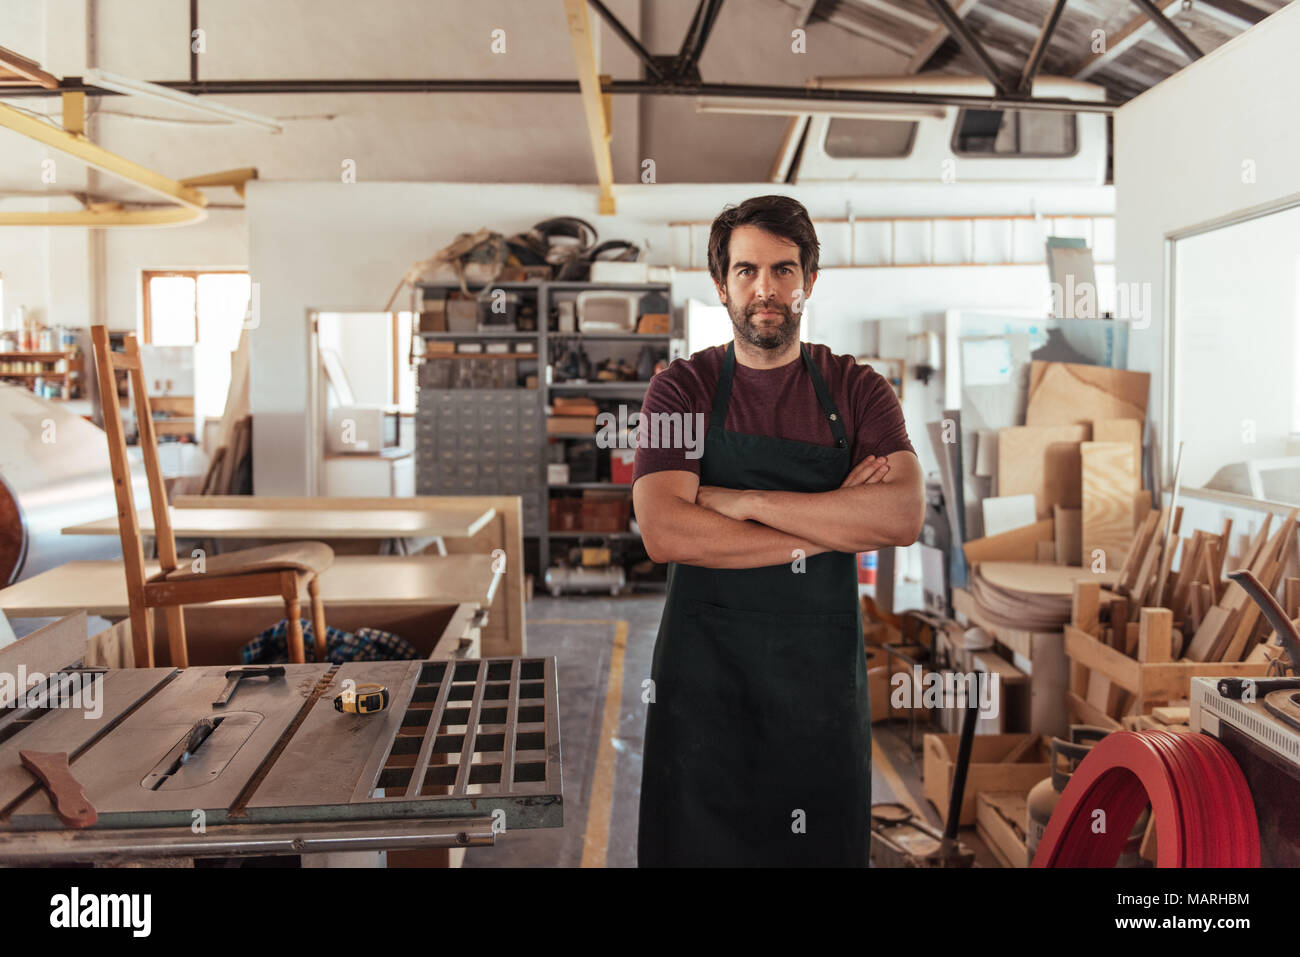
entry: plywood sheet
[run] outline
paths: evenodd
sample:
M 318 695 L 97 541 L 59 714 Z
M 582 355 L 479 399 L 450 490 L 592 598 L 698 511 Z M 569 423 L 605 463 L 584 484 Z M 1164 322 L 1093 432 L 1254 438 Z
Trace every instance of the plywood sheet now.
M 971 563 L 986 561 L 1036 561 L 1038 557 L 1038 545 L 1044 543 L 1051 544 L 1053 537 L 1053 521 L 1049 519 L 1021 527 L 1001 534 L 973 540 L 964 544 L 963 548 L 967 561 Z
M 1081 535 L 1084 562 L 1090 562 L 1095 550 L 1099 549 L 1105 552 L 1107 568 L 1121 568 L 1134 534 L 1134 494 L 1138 489 L 1138 479 L 1131 446 L 1126 443 L 1086 442 L 1081 444 L 1082 474 L 1082 506 Z
M 998 437 L 998 492 L 1000 496 L 1034 494 L 1038 519 L 1051 517 L 1053 505 L 1075 508 L 1080 506 L 1080 471 L 1079 444 L 1092 438 L 1089 425 L 1083 425 L 1019 426 L 1001 430 Z
M 1151 374 L 1082 364 L 1034 361 L 1031 365 L 1028 403 L 1025 425 L 1051 425 L 1081 423 L 1098 420 L 1130 418 L 1145 422 Z
M 1094 574 L 1086 570 L 1045 563 L 1013 562 L 985 562 L 980 565 L 981 576 L 992 585 L 1005 589 L 1034 595 L 1059 596 L 1072 599 L 1075 581 L 1082 579 L 1104 586 L 1112 585 L 1118 577 L 1117 570 Z
M 1119 419 L 1098 419 L 1093 421 L 1091 440 L 1101 442 L 1127 442 L 1133 447 L 1136 470 L 1141 476 L 1142 454 L 1142 438 L 1143 422 L 1135 418 L 1121 418 Z

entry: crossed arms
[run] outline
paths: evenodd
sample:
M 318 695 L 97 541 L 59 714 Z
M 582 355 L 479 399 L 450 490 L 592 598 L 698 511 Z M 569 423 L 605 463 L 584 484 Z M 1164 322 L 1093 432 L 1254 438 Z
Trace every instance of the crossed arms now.
M 793 561 L 796 548 L 808 556 L 829 551 L 854 553 L 891 545 L 908 546 L 918 538 L 925 516 L 924 480 L 919 463 L 912 452 L 899 451 L 882 458 L 868 457 L 856 466 L 839 489 L 817 493 L 729 489 L 701 485 L 693 472 L 672 470 L 652 473 L 638 478 L 633 489 L 634 509 L 648 555 L 656 563 L 675 562 L 711 568 L 753 568 Z

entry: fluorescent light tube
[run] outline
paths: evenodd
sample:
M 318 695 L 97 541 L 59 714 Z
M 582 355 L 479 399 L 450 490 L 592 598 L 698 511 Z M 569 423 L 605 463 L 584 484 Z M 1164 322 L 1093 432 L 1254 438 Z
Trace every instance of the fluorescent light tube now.
M 283 125 L 274 119 L 242 110 L 156 84 L 95 69 L 85 71 L 83 78 L 84 83 L 124 94 L 148 97 L 189 108 L 210 115 L 259 127 L 274 133 L 283 133 Z

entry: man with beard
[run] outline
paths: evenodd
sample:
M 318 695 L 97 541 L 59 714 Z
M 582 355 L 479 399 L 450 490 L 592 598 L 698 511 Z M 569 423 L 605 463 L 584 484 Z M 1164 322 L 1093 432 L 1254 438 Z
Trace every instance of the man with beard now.
M 800 343 L 800 320 L 817 276 L 819 243 L 805 207 L 789 197 L 759 196 L 724 210 L 711 225 L 709 271 L 734 324 L 734 341 L 675 361 L 651 381 L 643 406 L 643 424 L 659 412 L 707 416 L 703 456 L 639 441 L 634 472 L 634 508 L 649 557 L 669 564 L 668 593 L 654 652 L 644 751 L 638 856 L 640 866 L 865 866 L 868 858 L 870 791 L 870 723 L 855 552 L 915 542 L 925 518 L 923 479 L 896 396 L 881 374 L 820 344 Z

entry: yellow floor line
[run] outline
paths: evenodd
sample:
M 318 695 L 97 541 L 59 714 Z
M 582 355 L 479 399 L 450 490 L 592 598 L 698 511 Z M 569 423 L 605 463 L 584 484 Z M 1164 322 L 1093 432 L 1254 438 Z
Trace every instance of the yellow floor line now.
M 586 831 L 584 837 L 581 867 L 605 867 L 608 847 L 616 757 L 613 742 L 619 731 L 624 663 L 629 623 L 620 619 L 616 625 L 611 655 L 603 716 L 588 807 Z
M 884 779 L 894 794 L 897 802 L 905 804 L 921 821 L 926 821 L 927 817 L 917 805 L 909 790 L 905 785 L 886 753 L 879 745 L 875 733 L 872 737 L 872 759 L 873 775 L 878 772 Z

